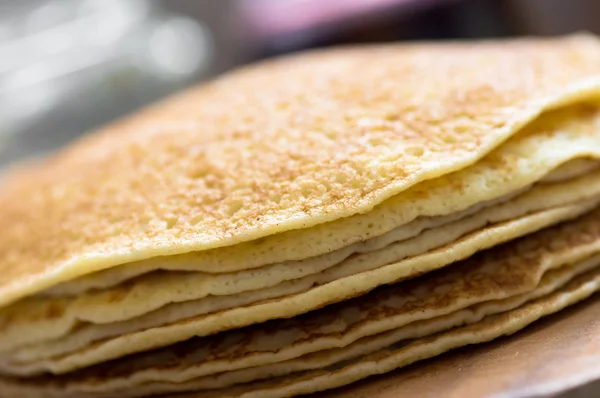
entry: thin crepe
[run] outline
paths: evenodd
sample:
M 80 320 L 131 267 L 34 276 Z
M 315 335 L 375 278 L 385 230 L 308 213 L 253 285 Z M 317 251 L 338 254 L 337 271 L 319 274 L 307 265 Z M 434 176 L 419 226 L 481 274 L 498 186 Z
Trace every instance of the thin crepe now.
M 539 209 L 546 209 L 600 196 L 600 171 L 567 182 L 537 185 L 525 193 L 508 202 L 489 207 L 473 215 L 425 233 L 414 239 L 410 239 L 367 255 L 355 256 L 332 270 L 310 277 L 303 278 L 294 284 L 286 283 L 273 288 L 231 298 L 215 297 L 178 304 L 170 304 L 145 316 L 116 324 L 96 327 L 78 325 L 74 331 L 62 327 L 63 334 L 58 336 L 52 331 L 62 331 L 57 318 L 46 319 L 39 316 L 27 302 L 9 308 L 13 314 L 9 317 L 10 323 L 4 330 L 4 341 L 0 346 L 10 351 L 7 356 L 19 362 L 29 362 L 61 356 L 97 341 L 163 325 L 219 310 L 222 318 L 227 316 L 223 309 L 232 308 L 273 297 L 284 296 L 306 290 L 311 286 L 321 284 L 396 261 L 412 257 L 448 244 L 479 228 L 531 214 Z M 170 275 L 158 275 L 157 283 L 144 288 L 139 285 L 132 289 L 141 289 L 133 297 L 143 297 L 146 305 L 153 299 L 154 290 L 163 289 Z M 198 277 L 196 286 L 182 279 L 180 283 L 171 283 L 180 295 L 187 287 L 201 291 L 202 279 Z M 42 314 L 51 312 L 47 308 L 57 307 L 57 300 L 46 300 L 39 303 Z M 102 303 L 92 301 L 90 308 L 78 308 L 82 314 L 93 310 L 102 311 Z M 36 321 L 27 325 L 31 331 L 19 323 L 32 318 Z M 19 350 L 19 344 L 28 341 L 36 343 Z M 478 235 L 487 234 L 490 228 L 484 228 Z M 519 231 L 515 230 L 514 235 L 518 237 Z M 453 249 L 450 244 L 445 250 Z M 55 310 L 59 314 L 64 311 Z
M 307 228 L 371 210 L 374 206 L 414 185 L 470 166 L 545 111 L 594 97 L 599 93 L 600 48 L 597 39 L 585 35 L 559 39 L 530 39 L 462 44 L 397 45 L 318 52 L 265 63 L 236 72 L 150 108 L 85 138 L 44 162 L 13 170 L 4 178 L 0 201 L 0 259 L 4 267 L 0 277 L 0 305 L 5 305 L 65 281 L 100 270 L 143 259 L 232 246 L 293 229 Z M 199 262 L 194 269 L 205 272 L 238 271 L 267 264 L 261 261 L 254 264 L 239 259 L 269 256 L 250 245 L 256 256 L 226 257 L 226 262 Z M 311 240 L 280 249 L 285 253 L 303 258 L 316 241 Z M 330 251 L 340 241 L 334 232 L 324 248 Z M 443 199 L 438 200 L 437 209 L 446 206 Z M 277 254 L 278 261 L 286 261 L 286 256 Z M 313 255 L 324 253 L 320 247 Z
M 165 325 L 98 341 L 72 353 L 47 360 L 29 363 L 12 362 L 9 357 L 0 362 L 0 369 L 11 374 L 30 375 L 46 371 L 54 373 L 63 373 L 133 353 L 164 346 L 196 336 L 213 334 L 218 332 L 278 318 L 282 318 L 303 313 L 312 308 L 317 308 L 326 303 L 336 302 L 363 294 L 382 284 L 393 282 L 430 271 L 469 256 L 480 250 L 491 247 L 519 236 L 533 232 L 562 220 L 574 218 L 590 210 L 598 205 L 598 199 L 592 199 L 585 202 L 540 212 L 512 221 L 506 222 L 466 236 L 453 244 L 451 250 L 445 247 L 407 260 L 336 280 L 325 285 L 313 288 L 301 293 L 248 306 L 191 318 Z
M 587 298 L 600 289 L 600 271 L 596 270 L 579 277 L 558 291 L 524 306 L 502 314 L 489 317 L 472 325 L 461 327 L 409 342 L 393 346 L 343 365 L 319 370 L 303 372 L 262 382 L 244 384 L 226 389 L 170 395 L 182 398 L 224 398 L 228 397 L 245 398 L 276 398 L 289 397 L 339 387 L 373 375 L 387 372 L 443 353 L 462 346 L 487 342 L 496 338 L 514 333 L 543 317 L 562 310 L 567 307 Z M 0 386 L 8 398 L 25 396 L 33 397 L 48 397 L 47 392 L 33 386 L 5 379 L 0 381 Z
M 546 206 L 550 207 L 595 195 L 597 172 L 584 179 L 565 183 L 566 194 L 560 192 L 560 185 L 546 192 L 548 198 L 542 198 L 544 183 L 538 188 L 538 197 L 530 196 L 528 201 L 515 203 L 513 210 L 502 209 L 498 215 L 477 213 L 481 217 L 462 217 L 495 202 L 480 203 L 463 210 L 462 214 L 452 214 L 436 219 L 420 219 L 382 236 L 318 257 L 290 263 L 277 264 L 239 274 L 210 275 L 199 273 L 148 274 L 125 285 L 97 293 L 93 291 L 76 299 L 63 298 L 27 300 L 0 311 L 0 328 L 4 335 L 0 351 L 37 341 L 50 340 L 54 347 L 50 351 L 55 354 L 63 354 L 97 340 L 198 316 L 300 292 L 315 284 L 321 284 L 401 260 L 439 247 L 489 222 L 497 222 Z M 553 170 L 577 157 L 600 155 L 598 135 L 598 109 L 594 106 L 583 105 L 555 112 L 540 119 L 474 166 L 450 176 L 447 180 L 433 180 L 414 187 L 421 197 L 427 191 L 429 200 L 436 201 L 451 198 L 451 192 L 445 194 L 442 190 L 448 190 L 448 181 L 459 181 L 472 189 L 462 189 L 456 193 L 476 203 L 480 198 L 500 200 L 495 195 L 526 188 L 527 184 L 552 174 Z M 87 338 L 72 337 L 79 342 L 76 348 L 73 344 L 57 344 L 56 339 L 66 335 L 81 322 L 102 323 L 120 322 L 151 312 L 139 321 L 96 329 L 104 330 L 94 334 L 87 328 L 78 331 L 79 336 L 87 334 Z M 405 200 L 402 193 L 395 198 L 394 212 L 382 212 L 388 220 L 413 214 L 423 203 Z M 155 311 L 170 303 L 201 299 L 207 297 L 203 302 L 188 305 L 182 310 L 171 306 L 162 311 Z M 418 234 L 436 222 L 446 227 L 426 231 L 412 240 L 406 240 L 398 244 L 391 243 Z M 224 300 L 206 296 L 236 294 L 249 289 L 257 290 Z M 523 174 L 512 173 L 507 182 L 508 164 Z M 487 190 L 476 194 L 483 177 Z M 196 330 L 197 335 L 220 331 L 214 328 L 207 331 Z M 341 295 L 336 299 L 330 294 L 326 300 L 341 300 L 347 296 Z M 304 277 L 295 283 L 286 283 L 287 280 Z M 364 252 L 361 256 L 348 257 L 355 252 Z M 581 167 L 571 167 L 570 175 Z M 228 317 L 222 317 L 223 324 L 228 323 Z M 435 186 L 441 187 L 442 192 L 436 192 Z M 408 190 L 409 197 L 415 193 Z M 558 216 L 554 222 L 563 220 Z M 456 217 L 459 221 L 450 223 Z M 315 306 L 323 305 L 316 301 Z
M 392 346 L 370 355 L 358 359 L 340 367 L 335 365 L 331 368 L 327 368 L 314 371 L 302 372 L 286 377 L 234 387 L 224 390 L 180 394 L 170 396 L 182 398 L 217 398 L 233 397 L 240 398 L 272 398 L 287 397 L 325 390 L 345 385 L 372 375 L 384 373 L 415 362 L 432 357 L 462 346 L 487 342 L 499 337 L 512 334 L 545 316 L 552 314 L 589 297 L 600 289 L 600 270 L 596 270 L 579 277 L 557 292 L 514 310 L 487 318 L 480 322 L 467 326 L 454 329 L 413 341 L 407 344 L 403 342 L 396 346 Z
M 278 274 L 306 266 L 306 261 L 325 261 L 354 245 L 361 247 L 365 241 L 377 246 L 379 238 L 391 233 L 398 239 L 415 236 L 427 221 L 421 218 L 434 217 L 430 222 L 443 224 L 488 202 L 512 195 L 539 180 L 557 180 L 589 169 L 591 160 L 584 157 L 598 158 L 599 111 L 597 105 L 579 105 L 546 114 L 471 167 L 434 180 L 423 182 L 391 198 L 367 213 L 345 218 L 306 229 L 294 230 L 251 243 L 176 256 L 160 257 L 124 265 L 56 286 L 48 291 L 52 295 L 77 295 L 94 288 L 109 287 L 131 278 L 157 269 L 181 271 L 203 271 L 215 274 L 245 262 L 251 270 L 242 275 L 254 280 L 269 280 Z M 306 247 L 305 251 L 297 253 L 297 247 Z M 262 269 L 266 275 L 259 275 Z
M 552 293 L 578 275 L 597 269 L 600 264 L 600 209 L 573 222 L 528 236 L 515 243 L 489 250 L 452 267 L 411 281 L 379 289 L 362 298 L 353 300 L 290 320 L 272 322 L 246 330 L 234 331 L 216 336 L 210 340 L 198 339 L 159 351 L 142 354 L 64 377 L 26 381 L 32 388 L 36 385 L 49 396 L 73 394 L 77 397 L 89 392 L 135 396 L 153 393 L 225 387 L 231 384 L 333 366 L 337 363 L 344 364 L 409 339 L 419 338 L 461 325 L 478 322 L 492 314 L 513 310 L 527 302 Z
M 222 389 L 240 384 L 284 376 L 301 372 L 332 367 L 342 366 L 349 361 L 365 356 L 412 339 L 421 338 L 457 327 L 476 323 L 489 316 L 516 309 L 524 304 L 555 292 L 581 274 L 586 274 L 579 281 L 599 273 L 600 256 L 596 256 L 583 262 L 554 271 L 550 271 L 532 291 L 504 299 L 484 302 L 444 316 L 415 322 L 406 326 L 377 335 L 363 338 L 347 346 L 314 353 L 280 363 L 276 363 L 177 382 L 169 381 L 155 381 L 138 384 L 139 380 L 129 380 L 124 378 L 113 380 L 102 379 L 97 375 L 79 380 L 75 377 L 58 383 L 38 383 L 38 389 L 49 395 L 82 397 L 88 395 L 92 397 L 103 396 L 110 397 L 117 394 L 121 397 L 138 397 L 155 394 Z M 146 373 L 162 371 L 160 365 L 153 369 L 146 369 Z M 172 367 L 166 369 L 170 372 L 175 371 Z M 159 380 L 164 378 L 154 377 Z

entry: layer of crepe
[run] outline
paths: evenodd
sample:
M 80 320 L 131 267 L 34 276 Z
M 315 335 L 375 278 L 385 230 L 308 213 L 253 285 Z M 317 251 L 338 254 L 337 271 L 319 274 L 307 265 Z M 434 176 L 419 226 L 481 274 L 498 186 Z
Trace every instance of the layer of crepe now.
M 446 241 L 464 233 L 464 227 L 484 226 L 490 222 L 501 220 L 508 215 L 514 216 L 515 208 L 526 214 L 505 223 L 499 222 L 463 237 L 457 244 L 450 244 L 432 253 L 406 258 L 403 265 L 421 273 L 446 263 L 450 258 L 444 258 L 439 254 L 463 245 L 463 253 L 457 253 L 451 258 L 460 258 L 474 251 L 531 231 L 555 222 L 576 216 L 596 206 L 600 201 L 600 174 L 596 172 L 588 177 L 581 177 L 572 182 L 540 185 L 534 188 L 510 202 L 489 208 L 477 215 L 446 228 L 436 230 L 420 238 L 412 239 L 396 247 L 396 252 L 403 253 L 410 249 L 416 249 L 433 243 Z M 185 320 L 203 309 L 200 303 L 191 302 L 179 304 L 171 304 L 144 317 L 114 324 L 79 327 L 64 336 L 39 341 L 16 350 L 12 348 L 8 355 L 21 364 L 53 359 L 64 366 L 78 357 L 78 351 L 86 351 L 87 346 L 100 340 L 103 344 L 110 344 L 110 339 L 119 337 L 126 333 L 131 337 L 137 332 L 171 323 L 170 331 L 177 330 L 178 321 Z M 582 201 L 566 201 L 566 205 L 532 213 L 532 208 L 549 204 L 546 198 L 551 198 L 554 203 L 571 198 L 573 194 L 580 200 L 582 193 L 593 198 Z M 224 310 L 212 315 L 218 317 L 222 323 L 241 309 L 237 308 L 230 311 Z M 53 325 L 51 324 L 42 329 L 49 334 Z M 23 369 L 40 369 L 38 363 Z M 34 324 L 38 330 L 45 325 Z M 417 243 L 425 238 L 427 243 Z M 28 317 L 32 314 L 22 310 Z M 145 339 L 142 333 L 138 339 Z M 285 297 L 281 305 L 286 305 Z
M 414 199 L 414 191 L 431 194 L 423 199 L 438 202 L 455 196 L 463 199 L 459 212 L 433 218 L 417 217 L 418 204 L 398 196 L 374 210 L 379 215 L 373 221 L 403 218 L 411 212 L 413 221 L 386 234 L 320 257 L 274 265 L 239 273 L 221 274 L 162 272 L 149 273 L 106 290 L 92 290 L 76 297 L 35 298 L 19 302 L 0 311 L 2 363 L 10 364 L 9 370 L 25 375 L 45 371 L 61 373 L 127 354 L 170 344 L 198 335 L 205 335 L 278 317 L 290 317 L 324 305 L 363 293 L 377 286 L 423 273 L 466 257 L 477 251 L 583 213 L 595 205 L 600 189 L 600 173 L 592 170 L 597 164 L 590 160 L 571 161 L 600 155 L 597 125 L 598 113 L 596 106 L 583 105 L 547 114 L 473 166 L 448 177 L 420 184 L 406 193 Z M 458 183 L 462 184 L 462 190 L 450 189 Z M 358 216 L 368 221 L 369 214 Z M 583 178 L 576 175 L 588 172 Z M 390 202 L 397 207 L 386 207 Z
M 202 339 L 198 338 L 167 348 L 115 361 L 60 377 L 30 379 L 22 382 L 3 380 L 11 390 L 47 396 L 137 396 L 153 393 L 214 389 L 199 396 L 232 396 L 246 392 L 251 396 L 286 396 L 339 386 L 369 375 L 393 369 L 461 345 L 484 341 L 513 332 L 542 316 L 582 299 L 600 288 L 600 209 L 578 219 L 481 253 L 452 266 L 409 281 L 377 289 L 365 296 L 332 306 L 288 320 L 279 320 Z M 374 360 L 387 357 L 385 367 L 370 366 Z M 272 378 L 264 383 L 258 380 Z
M 443 197 L 427 202 L 428 191 L 412 197 L 418 209 L 390 223 L 380 219 L 386 212 L 372 213 L 374 207 L 404 191 L 474 164 L 544 112 L 598 96 L 599 88 L 600 45 L 595 37 L 575 36 L 561 39 L 529 39 L 479 43 L 399 45 L 343 49 L 306 54 L 249 67 L 159 104 L 83 139 L 43 162 L 11 171 L 4 179 L 0 199 L 0 260 L 4 266 L 0 278 L 0 305 L 6 305 L 55 285 L 100 270 L 150 258 L 194 252 L 192 270 L 210 273 L 232 272 L 320 255 L 368 238 L 368 225 L 373 224 L 381 234 L 420 215 L 436 215 L 455 212 L 466 197 Z M 279 232 L 317 227 L 310 239 L 278 244 Z M 346 231 L 334 228 L 328 223 L 359 214 L 369 221 Z M 462 191 L 462 181 L 447 181 L 447 191 Z M 520 164 L 503 167 L 506 174 L 517 174 Z M 491 192 L 484 181 L 473 191 Z
M 597 157 L 598 109 L 596 105 L 579 105 L 546 114 L 471 167 L 419 184 L 384 202 L 367 213 L 344 218 L 310 228 L 296 230 L 271 236 L 260 240 L 210 251 L 200 251 L 178 256 L 163 256 L 144 261 L 127 264 L 65 283 L 46 290 L 41 294 L 54 296 L 75 295 L 94 289 L 110 287 L 154 270 L 199 271 L 210 274 L 234 271 L 243 264 L 242 269 L 254 269 L 283 262 L 286 269 L 303 266 L 302 260 L 322 256 L 391 233 L 397 239 L 407 238 L 419 233 L 421 229 L 445 223 L 477 210 L 476 206 L 511 194 L 541 179 L 566 179 L 595 167 L 597 163 L 580 158 Z M 446 216 L 453 216 L 423 223 L 419 218 Z M 374 242 L 371 246 L 380 247 L 382 243 Z M 251 270 L 245 276 L 254 276 Z
M 445 398 L 462 398 L 467 396 L 524 398 L 539 397 L 569 398 L 594 396 L 600 383 L 600 369 L 596 366 L 600 348 L 597 337 L 600 333 L 600 323 L 597 316 L 600 306 L 600 294 L 596 293 L 591 297 L 565 310 L 536 322 L 522 331 L 484 344 L 471 345 L 407 367 L 340 388 L 313 394 L 314 398 L 351 398 L 420 396 L 426 398 L 437 398 L 442 390 Z
M 299 374 L 283 380 L 276 379 L 260 383 L 245 385 L 225 391 L 215 391 L 175 395 L 171 397 L 195 397 L 199 398 L 222 397 L 248 398 L 253 397 L 288 397 L 314 391 L 338 387 L 375 374 L 380 374 L 414 362 L 434 356 L 465 345 L 487 342 L 501 336 L 513 334 L 544 316 L 552 314 L 589 297 L 600 289 L 600 272 L 594 272 L 577 279 L 555 294 L 526 306 L 472 325 L 435 336 L 416 341 L 408 345 L 392 346 L 373 354 L 360 359 L 339 369 L 333 368 Z

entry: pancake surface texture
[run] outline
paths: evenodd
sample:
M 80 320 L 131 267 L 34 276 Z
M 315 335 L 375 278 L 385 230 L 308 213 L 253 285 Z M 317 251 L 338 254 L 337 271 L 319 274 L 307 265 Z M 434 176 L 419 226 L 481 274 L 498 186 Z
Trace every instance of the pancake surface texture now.
M 476 42 L 396 44 L 313 51 L 245 67 L 168 99 L 92 133 L 46 159 L 15 168 L 2 178 L 0 205 L 0 396 L 81 397 L 138 397 L 157 393 L 192 394 L 201 397 L 285 397 L 334 388 L 460 347 L 511 334 L 540 318 L 581 300 L 600 289 L 600 39 L 586 34 L 559 38 L 530 38 Z
M 55 284 L 93 271 L 144 258 L 226 246 L 295 228 L 305 228 L 372 209 L 375 205 L 421 181 L 436 177 L 472 164 L 545 110 L 590 97 L 599 92 L 600 45 L 595 37 L 575 36 L 551 40 L 530 39 L 466 44 L 433 44 L 342 49 L 302 55 L 249 67 L 168 100 L 83 139 L 56 156 L 5 177 L 0 198 L 1 249 L 4 271 L 0 276 L 0 303 L 7 303 Z M 202 271 L 217 272 L 248 268 L 243 261 L 229 268 L 199 267 Z

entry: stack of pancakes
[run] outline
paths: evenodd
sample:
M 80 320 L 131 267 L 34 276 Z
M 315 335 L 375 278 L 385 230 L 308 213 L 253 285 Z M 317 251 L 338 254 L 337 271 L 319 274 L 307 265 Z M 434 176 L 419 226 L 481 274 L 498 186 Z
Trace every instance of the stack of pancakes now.
M 301 54 L 244 68 L 146 109 L 83 138 L 50 158 L 18 167 L 5 174 L 0 186 L 0 397 L 137 397 L 163 394 L 180 397 L 286 397 L 335 388 L 467 345 L 481 343 L 518 331 L 534 321 L 584 299 L 600 289 L 600 41 L 594 37 L 580 35 L 562 38 L 346 48 Z

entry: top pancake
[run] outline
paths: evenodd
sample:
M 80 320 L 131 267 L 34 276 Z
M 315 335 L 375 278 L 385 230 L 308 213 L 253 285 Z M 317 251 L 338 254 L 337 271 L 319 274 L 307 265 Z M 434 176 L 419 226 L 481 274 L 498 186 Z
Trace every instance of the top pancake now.
M 600 93 L 600 46 L 598 40 L 584 35 L 558 39 L 530 39 L 496 42 L 402 45 L 342 49 L 306 54 L 249 67 L 182 94 L 90 135 L 45 161 L 12 171 L 5 179 L 0 194 L 0 306 L 61 282 L 116 265 L 147 258 L 229 246 L 292 229 L 305 228 L 355 214 L 367 212 L 382 201 L 424 180 L 435 178 L 471 165 L 546 110 L 596 96 Z M 243 260 L 228 269 L 198 269 L 209 273 L 248 269 Z

